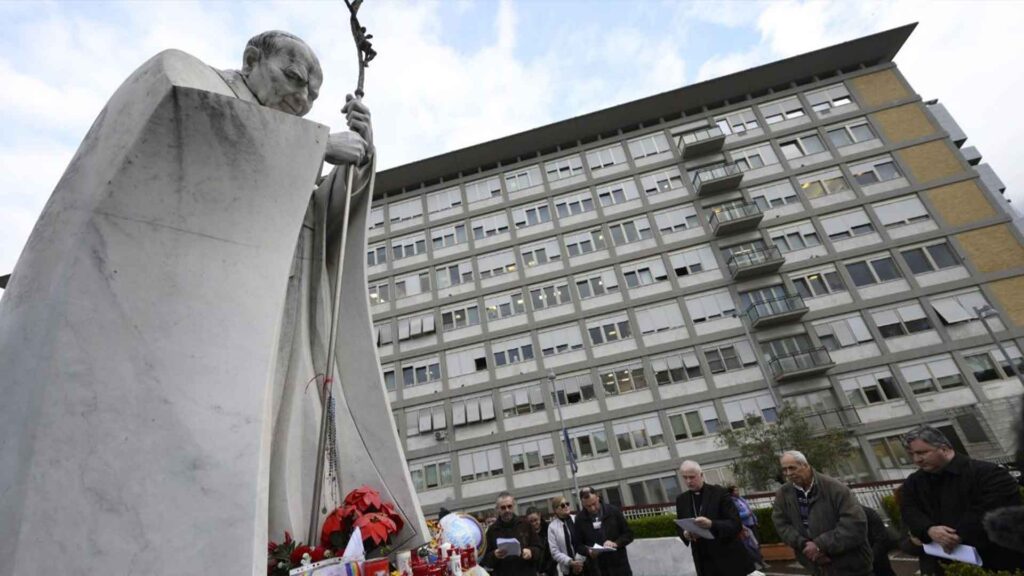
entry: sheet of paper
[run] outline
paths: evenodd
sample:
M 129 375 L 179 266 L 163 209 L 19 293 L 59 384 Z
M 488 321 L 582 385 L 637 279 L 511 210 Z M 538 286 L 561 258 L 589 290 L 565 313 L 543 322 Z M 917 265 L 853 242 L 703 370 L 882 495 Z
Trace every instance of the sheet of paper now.
M 604 546 L 599 544 L 595 544 L 589 549 L 599 552 L 599 553 L 612 551 L 616 550 L 613 548 L 606 547 Z
M 948 553 L 939 544 L 932 542 L 923 545 L 924 552 L 930 555 L 956 561 L 970 564 L 978 566 L 982 566 L 982 560 L 975 547 L 967 545 L 959 545 Z
M 506 551 L 508 556 L 521 556 L 521 546 L 517 538 L 496 538 L 496 547 Z
M 715 539 L 714 535 L 707 529 L 698 526 L 693 518 L 684 518 L 676 520 L 676 524 L 681 528 L 703 539 Z
M 365 556 L 365 551 L 360 527 L 356 527 L 353 532 L 347 544 L 342 557 L 353 558 L 361 558 Z

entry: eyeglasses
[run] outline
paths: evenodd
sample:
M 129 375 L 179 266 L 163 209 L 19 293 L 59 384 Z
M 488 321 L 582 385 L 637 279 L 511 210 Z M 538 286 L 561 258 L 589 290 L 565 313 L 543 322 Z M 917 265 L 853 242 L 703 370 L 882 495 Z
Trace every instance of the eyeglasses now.
M 566 508 L 570 507 L 570 504 L 567 502 L 562 502 L 557 505 L 558 508 Z

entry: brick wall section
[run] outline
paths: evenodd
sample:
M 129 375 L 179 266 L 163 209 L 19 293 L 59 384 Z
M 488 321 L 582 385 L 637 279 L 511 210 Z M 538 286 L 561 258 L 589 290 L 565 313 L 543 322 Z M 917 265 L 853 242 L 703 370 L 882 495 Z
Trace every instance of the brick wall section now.
M 995 272 L 1024 266 L 1024 248 L 1010 230 L 1009 225 L 1001 224 L 959 234 L 955 236 L 963 248 L 969 261 L 981 272 Z
M 1017 276 L 1011 278 L 1000 280 L 989 284 L 988 287 L 994 295 L 997 302 L 1007 313 L 1011 321 L 1018 326 L 1024 326 L 1024 276 Z
M 921 104 L 917 103 L 912 103 L 897 107 L 883 110 L 871 115 L 874 122 L 881 130 L 884 136 L 889 139 L 892 143 L 897 144 L 933 134 L 936 130 L 931 121 L 925 113 Z
M 852 79 L 850 83 L 857 94 L 859 102 L 865 106 L 876 106 L 911 96 L 911 94 L 896 74 L 891 70 L 884 70 Z
M 958 226 L 994 217 L 996 212 L 984 191 L 978 187 L 978 180 L 969 180 L 935 188 L 925 191 L 926 196 L 945 224 L 949 226 Z
M 903 164 L 919 183 L 925 183 L 954 175 L 960 173 L 963 169 L 961 164 L 952 150 L 946 140 L 939 140 L 899 150 L 897 154 Z

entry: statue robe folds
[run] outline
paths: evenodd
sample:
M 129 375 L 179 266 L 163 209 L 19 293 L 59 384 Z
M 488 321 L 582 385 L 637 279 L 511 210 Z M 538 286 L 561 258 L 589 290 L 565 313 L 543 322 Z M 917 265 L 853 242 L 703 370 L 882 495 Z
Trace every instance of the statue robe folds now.
M 309 202 L 329 134 L 326 127 L 240 99 L 217 72 L 187 54 L 167 50 L 143 65 L 119 88 L 95 122 L 43 210 L 0 303 L 0 574 L 265 574 L 268 518 L 302 537 L 308 518 L 320 407 L 315 384 L 306 388 L 326 354 L 311 349 L 323 340 L 334 269 L 313 258 L 336 253 L 341 220 L 331 220 L 343 199 L 336 176 Z M 343 482 L 371 484 L 399 506 L 408 521 L 400 540 L 411 546 L 422 538 L 423 522 L 392 424 L 372 344 L 361 247 L 369 197 L 353 200 L 343 286 L 353 309 L 342 311 L 339 345 L 338 439 Z

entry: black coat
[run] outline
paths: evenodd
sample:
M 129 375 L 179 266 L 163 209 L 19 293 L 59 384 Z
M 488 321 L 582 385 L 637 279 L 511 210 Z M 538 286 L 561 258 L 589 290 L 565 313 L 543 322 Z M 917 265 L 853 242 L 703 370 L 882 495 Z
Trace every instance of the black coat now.
M 992 510 L 1021 503 L 1019 488 L 1008 471 L 992 463 L 972 459 L 958 453 L 940 473 L 931 473 L 919 470 L 910 475 L 904 482 L 901 492 L 901 513 L 904 524 L 912 534 L 925 543 L 932 542 L 926 531 L 932 526 L 942 525 L 954 528 L 964 544 L 976 547 L 986 569 L 1017 569 L 1024 566 L 1024 555 L 991 542 L 982 524 L 985 513 Z
M 584 509 L 575 518 L 576 540 L 580 546 L 587 549 L 596 544 L 602 544 L 608 540 L 615 542 L 619 548 L 613 552 L 602 552 L 597 556 L 596 563 L 600 570 L 601 576 L 632 576 L 626 548 L 634 539 L 633 533 L 629 527 L 624 516 L 619 508 L 609 504 L 602 504 L 596 517 Z M 594 525 L 596 520 L 600 520 L 600 527 Z
M 537 576 L 537 561 L 540 557 L 541 551 L 539 538 L 525 518 L 515 517 L 508 524 L 499 520 L 488 528 L 486 534 L 486 552 L 480 563 L 482 566 L 493 569 L 492 574 L 496 576 Z M 494 555 L 497 545 L 497 538 L 517 538 L 522 549 L 531 549 L 531 560 L 523 560 L 521 556 L 510 556 L 500 559 Z
M 738 537 L 743 526 L 737 509 L 726 489 L 716 485 L 704 484 L 698 510 L 694 510 L 694 495 L 689 491 L 684 492 L 676 498 L 677 519 L 703 516 L 713 521 L 710 530 L 716 538 L 712 540 L 702 539 L 692 542 L 682 538 L 682 529 L 679 536 L 687 546 L 692 546 L 694 561 L 698 576 L 745 576 L 755 570 L 754 565 L 742 542 Z

